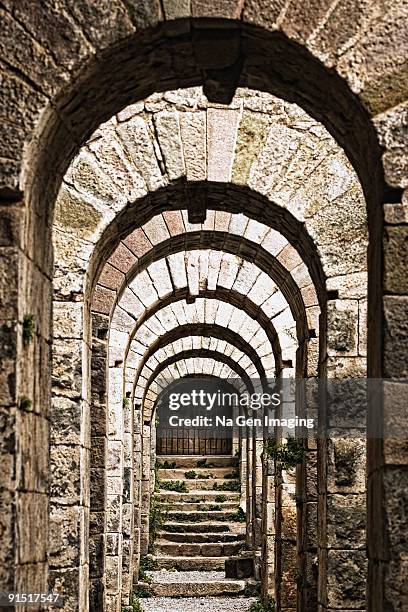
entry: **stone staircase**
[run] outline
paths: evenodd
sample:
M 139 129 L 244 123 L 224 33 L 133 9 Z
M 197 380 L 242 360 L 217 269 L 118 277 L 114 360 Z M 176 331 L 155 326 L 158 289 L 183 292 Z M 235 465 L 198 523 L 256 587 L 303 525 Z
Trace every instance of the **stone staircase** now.
M 161 488 L 153 495 L 163 509 L 164 521 L 156 535 L 153 558 L 156 570 L 150 573 L 152 581 L 150 587 L 153 598 L 143 600 L 143 610 L 172 611 L 204 608 L 208 610 L 217 609 L 248 610 L 253 599 L 244 596 L 246 585 L 245 579 L 225 579 L 225 561 L 240 552 L 244 548 L 245 536 L 245 518 L 240 506 L 238 459 L 226 456 L 160 456 L 158 460 L 158 482 Z M 230 597 L 232 602 L 230 608 L 224 606 Z

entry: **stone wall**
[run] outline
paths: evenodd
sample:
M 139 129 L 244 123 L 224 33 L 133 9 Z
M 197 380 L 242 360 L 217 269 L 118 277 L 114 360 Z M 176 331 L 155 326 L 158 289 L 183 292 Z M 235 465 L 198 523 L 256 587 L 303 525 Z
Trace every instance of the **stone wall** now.
M 368 353 L 369 375 L 405 379 L 406 311 L 408 298 L 403 279 L 406 248 L 405 233 L 406 143 L 403 137 L 406 118 L 406 88 L 405 35 L 406 3 L 337 3 L 329 7 L 317 2 L 214 2 L 209 9 L 203 2 L 132 2 L 89 3 L 84 0 L 74 6 L 67 2 L 42 7 L 41 20 L 37 8 L 27 2 L 3 2 L 2 21 L 6 29 L 1 48 L 4 99 L 2 129 L 0 309 L 2 362 L 1 366 L 2 457 L 7 468 L 2 475 L 2 529 L 5 536 L 1 554 L 2 586 L 5 590 L 30 583 L 42 589 L 47 578 L 47 535 L 46 524 L 49 469 L 47 449 L 50 390 L 49 356 L 52 248 L 50 237 L 53 206 L 60 182 L 75 153 L 100 123 L 129 104 L 141 101 L 152 91 L 203 84 L 206 94 L 215 102 L 229 101 L 237 84 L 271 92 L 297 103 L 328 127 L 355 167 L 366 195 L 370 232 L 368 310 Z M 396 535 L 403 531 L 404 517 L 395 501 L 404 497 L 407 469 L 406 452 L 391 453 L 385 443 L 374 441 L 369 444 L 369 596 L 374 610 L 405 608 L 405 544 Z M 72 577 L 81 594 L 86 592 L 86 552 L 77 563 L 82 573 Z M 229 163 L 211 166 L 211 180 L 224 180 L 231 167 Z M 33 314 L 36 318 L 34 341 L 24 346 L 24 329 Z M 384 277 L 382 284 L 382 202 L 385 206 L 386 231 Z M 85 439 L 73 444 L 86 467 L 89 442 Z M 73 383 L 70 392 L 80 399 L 84 418 L 87 412 L 87 390 L 82 397 Z M 243 145 L 242 151 L 260 148 L 252 134 Z M 88 505 L 85 494 L 77 506 L 85 517 Z M 224 121 L 236 126 L 236 113 L 229 111 Z M 201 180 L 200 170 L 192 164 L 190 178 Z M 72 350 L 77 356 L 78 338 L 67 337 L 61 345 L 72 339 Z M 384 404 L 385 419 L 390 401 L 386 392 Z M 193 125 L 193 133 L 200 137 L 200 125 Z M 211 111 L 216 132 L 218 113 Z M 62 290 L 62 301 L 72 304 Z M 84 266 L 79 264 L 80 276 L 82 282 Z M 16 536 L 27 533 L 24 543 Z M 381 156 L 385 173 L 385 187 L 383 182 Z M 58 292 L 62 277 L 54 283 Z M 91 213 L 92 227 L 98 217 Z M 74 291 L 80 296 L 83 284 Z

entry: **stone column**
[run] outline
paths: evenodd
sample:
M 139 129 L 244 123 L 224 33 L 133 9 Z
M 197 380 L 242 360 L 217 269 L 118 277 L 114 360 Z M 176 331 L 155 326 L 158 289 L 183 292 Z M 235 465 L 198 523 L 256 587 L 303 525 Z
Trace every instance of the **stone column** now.
M 348 291 L 352 292 L 352 288 L 344 287 L 341 297 L 336 289 L 331 293 L 327 309 L 327 344 L 328 358 L 320 374 L 322 379 L 327 370 L 327 385 L 321 397 L 319 417 L 318 468 L 318 557 L 319 577 L 318 610 L 365 610 L 367 565 L 365 547 L 366 503 L 366 399 L 357 392 L 358 379 L 365 387 L 366 365 L 365 321 L 358 296 L 348 296 Z
M 151 431 L 150 425 L 146 425 L 142 422 L 142 463 L 141 470 L 142 474 L 141 489 L 141 497 L 142 501 L 140 522 L 141 526 L 140 545 L 141 556 L 147 554 L 149 543 L 149 519 L 150 513 L 151 483 L 151 447 L 150 449 L 151 441 L 150 439 Z
M 133 452 L 134 436 L 133 407 L 130 397 L 126 397 L 123 401 L 124 439 L 124 456 L 123 479 L 122 520 L 122 531 L 123 535 L 122 546 L 122 605 L 128 605 L 133 583 L 133 558 L 134 536 L 134 511 L 133 462 L 134 456 Z
M 51 291 L 48 271 L 50 267 L 50 248 L 45 255 L 42 247 L 49 240 L 40 229 L 35 240 L 23 226 L 24 212 L 23 202 L 16 197 L 9 201 L 8 194 L 3 194 L 0 212 L 0 429 L 2 433 L 0 443 L 0 531 L 1 535 L 0 558 L 0 591 L 46 591 L 48 576 L 47 556 L 49 472 L 50 353 Z M 37 239 L 45 241 L 40 246 Z
M 368 604 L 370 612 L 394 611 L 408 609 L 408 566 L 407 547 L 408 479 L 407 391 L 408 367 L 407 363 L 408 261 L 408 194 L 405 190 L 401 202 L 384 205 L 384 269 L 382 308 L 383 334 L 382 360 L 381 365 L 375 352 L 378 348 L 370 334 L 369 342 L 370 356 L 370 375 L 376 377 L 384 376 L 381 398 L 374 398 L 369 408 L 369 432 L 376 432 L 368 441 L 368 509 L 367 540 L 369 563 Z M 398 168 L 403 161 L 402 150 L 396 149 Z M 399 176 L 396 172 L 393 181 L 398 181 Z M 372 327 L 372 336 L 377 331 Z M 377 300 L 380 304 L 380 295 Z
M 139 403 L 134 405 L 134 442 L 133 449 L 134 453 L 133 470 L 133 489 L 134 511 L 134 535 L 133 558 L 133 582 L 135 582 L 139 570 L 141 538 L 141 513 L 142 501 L 141 497 L 142 459 L 142 415 Z
M 64 611 L 88 610 L 89 583 L 89 557 L 90 461 L 91 434 L 90 429 L 90 348 L 86 330 L 90 329 L 82 302 L 60 301 L 54 303 L 54 339 L 53 346 L 51 436 L 50 458 L 51 467 L 49 561 L 50 565 L 50 590 L 64 593 L 66 599 Z
M 108 316 L 94 314 L 92 318 L 92 346 L 91 369 L 91 412 L 90 416 L 91 438 L 90 483 L 90 534 L 89 538 L 90 554 L 90 593 L 89 600 L 90 612 L 105 611 L 105 543 L 107 492 L 107 375 L 108 371 L 107 362 L 107 343 L 109 320 Z
M 109 367 L 108 421 L 107 444 L 108 449 L 107 470 L 107 504 L 106 543 L 106 592 L 107 612 L 120 612 L 121 606 L 122 582 L 123 519 L 123 493 L 124 455 L 123 384 L 123 367 Z

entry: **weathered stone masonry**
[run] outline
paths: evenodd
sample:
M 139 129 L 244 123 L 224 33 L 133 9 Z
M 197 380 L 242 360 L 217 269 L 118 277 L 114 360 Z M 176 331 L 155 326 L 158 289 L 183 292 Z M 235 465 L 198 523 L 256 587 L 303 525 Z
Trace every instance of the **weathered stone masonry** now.
M 90 501 L 90 470 L 106 470 L 103 446 L 109 442 L 106 356 L 110 309 L 125 282 L 122 266 L 107 264 L 102 277 L 98 274 L 123 238 L 121 261 L 127 261 L 125 275 L 143 255 L 126 247 L 126 236 L 163 211 L 185 210 L 190 222 L 203 222 L 205 209 L 247 214 L 284 235 L 308 266 L 322 312 L 318 363 L 322 374 L 365 373 L 365 338 L 355 336 L 368 320 L 368 376 L 391 378 L 384 391 L 383 419 L 389 418 L 391 388 L 404 396 L 407 294 L 403 274 L 406 262 L 406 141 L 406 34 L 407 3 L 361 3 L 235 2 L 156 2 L 71 3 L 65 1 L 40 8 L 25 2 L 4 2 L 1 11 L 5 33 L 1 42 L 3 100 L 0 226 L 1 397 L 2 467 L 0 576 L 2 590 L 46 590 L 47 582 L 72 592 L 66 609 L 88 609 L 89 571 L 95 573 L 95 547 L 105 530 L 105 500 Z M 407 465 L 405 447 L 371 439 L 368 446 L 368 609 L 373 610 L 403 610 L 407 603 L 405 521 Z M 337 160 L 324 153 L 321 163 L 302 148 L 304 134 L 290 134 L 276 99 L 252 93 L 263 90 L 297 104 L 328 129 L 340 147 Z M 348 609 L 341 586 L 331 582 L 331 571 L 342 562 L 342 543 L 336 552 L 329 520 L 319 533 L 319 606 L 323 609 Z M 56 195 L 71 161 L 97 127 L 117 113 L 117 132 L 126 153 L 113 143 L 114 152 L 98 149 L 105 139 L 92 137 L 69 170 L 57 204 L 54 233 L 55 277 L 52 271 L 51 229 Z M 345 210 L 344 236 L 358 232 L 342 244 L 331 206 L 319 208 L 312 196 L 343 184 L 337 211 Z M 332 450 L 320 447 L 319 512 L 325 518 L 344 492 L 328 487 L 324 459 Z M 348 193 L 340 146 L 351 161 L 362 187 L 365 203 L 353 171 L 354 194 Z M 368 294 L 364 289 L 364 242 L 365 208 L 369 225 Z M 327 182 L 302 193 L 305 174 L 315 161 L 320 169 L 310 175 Z M 325 140 L 329 137 L 320 125 L 298 115 L 294 122 Z M 132 557 L 133 551 L 112 540 L 110 559 Z M 304 235 L 302 211 L 305 201 L 315 211 Z M 251 90 L 246 107 L 238 95 L 227 108 L 237 86 Z M 135 215 L 120 215 L 127 202 L 143 202 Z M 355 559 L 365 564 L 364 541 L 355 541 Z M 90 318 L 93 287 L 102 278 L 94 295 L 96 307 L 91 341 Z M 74 545 L 61 555 L 64 533 L 75 534 Z M 299 155 L 294 157 L 278 143 L 295 142 Z M 126 504 L 118 509 L 119 524 L 128 524 Z M 211 107 L 203 96 L 182 89 L 202 85 Z M 353 610 L 364 607 L 360 586 L 353 604 Z M 174 254 L 198 248 L 193 244 L 175 247 Z M 123 573 L 126 593 L 131 572 L 125 563 Z M 78 163 L 86 180 L 75 185 Z M 197 182 L 210 184 L 197 199 Z M 157 250 L 150 263 L 169 256 Z M 95 533 L 90 557 L 87 532 Z M 26 331 L 35 314 L 34 337 Z M 52 289 L 54 293 L 54 325 L 51 333 Z M 168 92 L 149 101 L 143 102 L 153 92 Z M 112 155 L 117 157 L 110 169 L 103 164 Z M 339 269 L 346 260 L 357 268 Z M 106 378 L 98 375 L 106 362 Z M 108 273 L 116 275 L 113 289 Z M 116 606 L 114 594 L 106 604 Z M 53 376 L 49 368 L 52 347 Z M 96 348 L 102 349 L 96 366 Z M 179 131 L 179 139 L 166 137 Z

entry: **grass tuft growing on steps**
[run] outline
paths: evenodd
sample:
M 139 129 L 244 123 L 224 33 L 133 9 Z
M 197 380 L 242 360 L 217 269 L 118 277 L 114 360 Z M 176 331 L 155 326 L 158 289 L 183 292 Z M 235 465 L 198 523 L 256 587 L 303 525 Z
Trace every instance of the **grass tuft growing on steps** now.
M 213 489 L 213 490 L 222 491 L 238 492 L 241 490 L 241 486 L 239 481 L 234 481 L 230 482 L 225 482 L 221 484 L 215 483 L 214 482 Z
M 274 599 L 270 596 L 269 596 L 266 602 L 262 602 L 261 598 L 259 599 L 251 605 L 250 612 L 275 612 L 276 610 L 275 603 Z
M 173 481 L 163 482 L 163 480 L 160 484 L 160 488 L 163 490 L 169 491 L 173 491 L 183 493 L 189 492 L 188 491 L 185 481 Z

